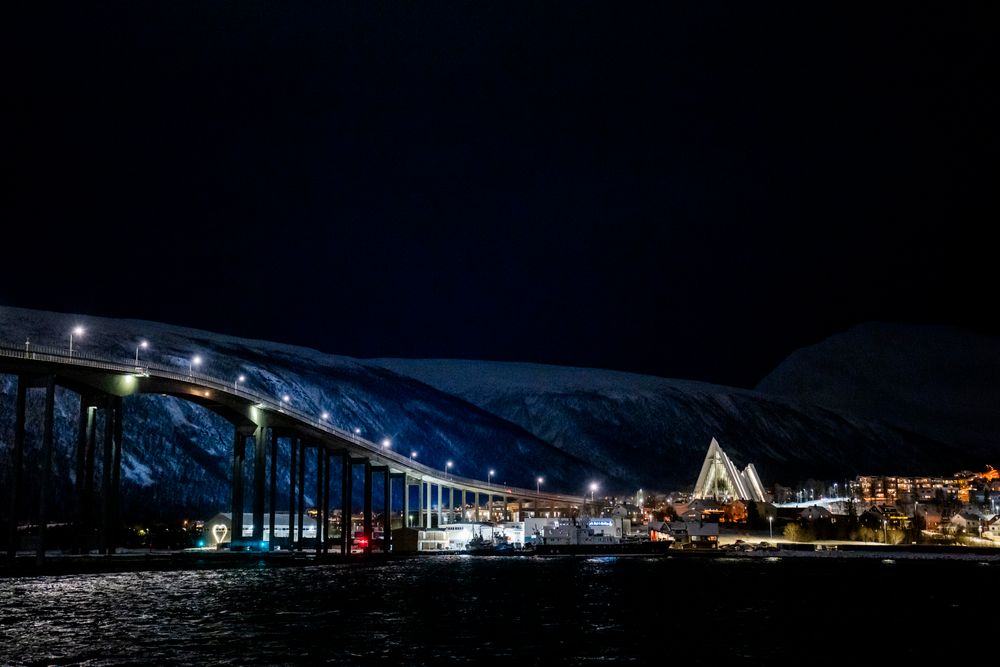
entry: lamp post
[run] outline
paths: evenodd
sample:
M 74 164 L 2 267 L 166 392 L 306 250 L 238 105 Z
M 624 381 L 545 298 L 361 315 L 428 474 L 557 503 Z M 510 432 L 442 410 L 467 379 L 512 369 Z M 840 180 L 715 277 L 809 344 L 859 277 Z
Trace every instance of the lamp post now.
M 536 480 L 536 495 L 540 495 L 540 486 L 544 481 L 543 477 L 538 477 Z
M 449 459 L 446 463 L 446 473 L 450 480 L 450 470 L 453 466 L 453 462 Z
M 321 413 L 321 420 L 325 421 L 326 420 L 329 418 L 329 413 L 324 411 L 324 412 Z
M 887 538 L 887 520 L 883 518 L 884 538 L 884 542 L 886 545 L 888 541 Z
M 596 510 L 595 503 L 595 493 L 598 488 L 598 484 L 596 482 L 592 482 L 590 485 L 591 496 L 592 512 Z
M 245 382 L 245 376 L 241 374 L 234 381 L 234 391 L 238 391 L 238 384 L 244 382 Z
M 201 357 L 198 355 L 196 355 L 189 360 L 189 377 L 193 375 L 193 368 L 200 365 L 202 361 Z
M 137 345 L 135 359 L 135 364 L 137 368 L 139 365 L 139 352 L 140 348 L 144 350 L 148 348 L 148 342 L 142 339 Z
M 413 449 L 410 456 L 411 460 L 415 460 L 417 457 L 417 452 L 414 450 Z
M 70 331 L 69 340 L 69 356 L 72 357 L 73 353 L 73 346 L 74 334 L 78 337 L 84 335 L 84 330 L 82 326 L 76 326 Z
M 769 539 L 773 539 L 773 515 L 769 515 L 768 517 L 769 525 Z
M 286 394 L 282 396 L 282 402 L 287 403 L 291 402 L 290 401 L 290 396 Z
M 381 444 L 383 448 L 383 450 L 388 448 L 391 447 L 391 440 L 388 438 L 384 438 Z
M 489 468 L 488 473 L 488 485 L 490 485 L 492 476 L 495 474 L 495 470 Z

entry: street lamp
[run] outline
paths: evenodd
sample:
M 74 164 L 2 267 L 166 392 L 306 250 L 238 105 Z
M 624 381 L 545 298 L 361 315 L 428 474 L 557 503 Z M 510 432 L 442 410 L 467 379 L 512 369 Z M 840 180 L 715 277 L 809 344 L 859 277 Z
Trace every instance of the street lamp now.
M 494 474 L 495 474 L 495 470 L 489 468 L 488 473 L 488 485 L 491 484 L 491 479 Z
M 768 517 L 769 525 L 769 539 L 773 539 L 773 515 L 769 515 Z
M 189 360 L 189 376 L 193 375 L 193 368 L 200 365 L 203 359 L 198 355 L 196 355 Z
M 540 486 L 544 481 L 543 477 L 538 477 L 536 480 L 536 495 L 541 493 L 540 492 Z
M 329 413 L 324 411 L 321 415 L 321 419 L 325 421 L 326 420 L 329 418 Z
M 453 462 L 449 459 L 446 463 L 446 472 L 449 473 L 449 478 L 450 476 L 450 470 L 453 466 Z
M 75 334 L 78 337 L 84 335 L 84 330 L 82 326 L 76 326 L 71 330 L 69 338 L 69 356 L 72 357 L 73 351 L 73 338 Z
M 887 538 L 887 520 L 885 519 L 883 520 L 884 536 L 884 542 L 886 545 L 888 541 Z
M 245 375 L 240 374 L 234 381 L 234 391 L 238 391 L 238 384 L 246 381 Z
M 411 451 L 411 455 L 410 456 L 411 460 L 413 460 L 417 458 L 417 453 L 414 449 L 414 451 Z
M 142 339 L 137 345 L 135 359 L 135 364 L 138 368 L 139 362 L 139 352 L 140 348 L 144 350 L 148 348 L 148 342 Z
M 385 438 L 381 443 L 383 448 L 389 448 L 391 445 L 391 441 L 389 438 Z

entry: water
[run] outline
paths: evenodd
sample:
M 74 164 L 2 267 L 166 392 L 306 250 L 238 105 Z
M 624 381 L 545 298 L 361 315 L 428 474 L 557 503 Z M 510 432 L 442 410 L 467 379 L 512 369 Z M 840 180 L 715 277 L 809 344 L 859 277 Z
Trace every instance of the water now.
M 449 556 L 381 563 L 282 568 L 260 566 L 239 569 L 59 576 L 0 580 L 0 664 L 354 664 L 441 665 L 483 663 L 579 665 L 601 660 L 625 664 L 668 664 L 680 659 L 732 658 L 747 661 L 798 657 L 823 664 L 834 657 L 927 659 L 936 654 L 955 656 L 947 646 L 949 628 L 996 628 L 1000 611 L 990 600 L 1000 566 L 967 562 L 812 559 L 668 558 L 480 558 Z

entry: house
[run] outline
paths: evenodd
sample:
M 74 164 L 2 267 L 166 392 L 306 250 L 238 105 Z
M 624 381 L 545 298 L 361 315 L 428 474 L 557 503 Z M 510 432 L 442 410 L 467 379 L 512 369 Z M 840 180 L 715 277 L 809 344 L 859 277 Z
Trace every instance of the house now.
M 995 541 L 1000 541 L 1000 513 L 987 520 L 983 529 L 982 537 Z
M 833 514 L 827 509 L 817 505 L 813 505 L 802 510 L 799 516 L 800 519 L 806 521 L 826 520 L 831 521 L 833 520 Z
M 949 528 L 951 532 L 979 536 L 982 518 L 981 516 L 973 512 L 968 510 L 962 510 L 951 517 L 949 521 Z
M 677 544 L 683 547 L 696 548 L 718 548 L 719 526 L 717 522 L 695 521 L 675 521 L 667 524 L 671 535 Z

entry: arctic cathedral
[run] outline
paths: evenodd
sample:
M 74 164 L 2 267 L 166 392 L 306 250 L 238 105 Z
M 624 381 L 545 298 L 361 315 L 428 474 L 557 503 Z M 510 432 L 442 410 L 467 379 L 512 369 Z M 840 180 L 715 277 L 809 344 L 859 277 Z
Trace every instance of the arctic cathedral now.
M 766 499 L 760 479 L 753 464 L 748 464 L 743 471 L 739 471 L 723 450 L 714 437 L 711 442 L 694 490 L 693 499 L 714 499 L 720 501 L 736 499 L 764 502 Z

